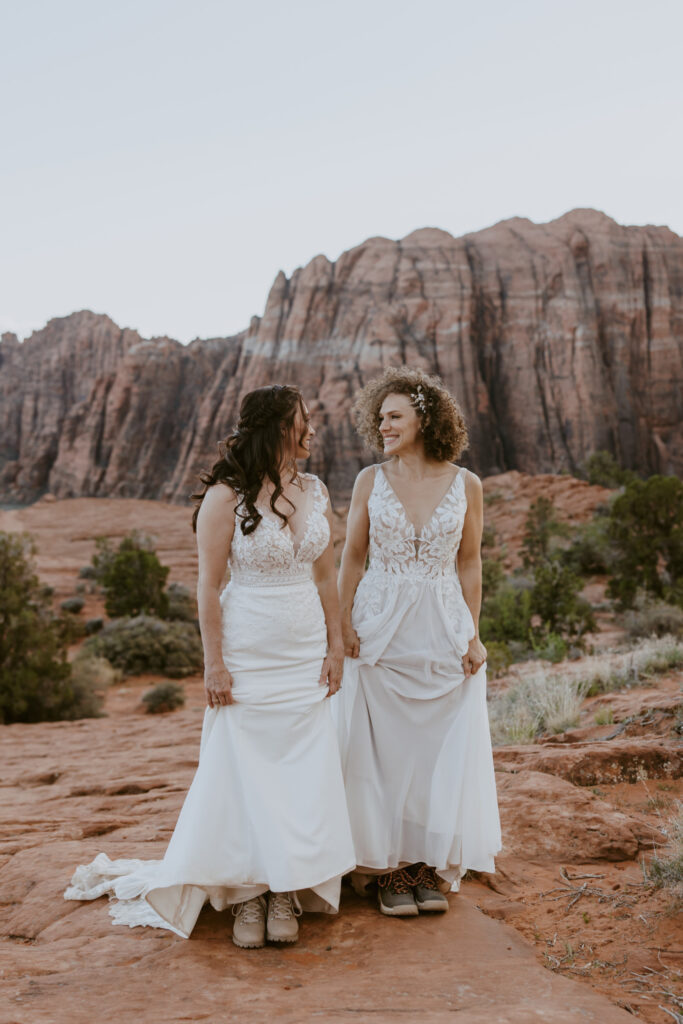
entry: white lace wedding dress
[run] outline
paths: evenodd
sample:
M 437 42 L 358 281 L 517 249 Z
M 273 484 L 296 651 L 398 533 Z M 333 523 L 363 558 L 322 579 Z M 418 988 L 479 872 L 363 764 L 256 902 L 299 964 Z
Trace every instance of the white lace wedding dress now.
M 111 860 L 104 854 L 77 869 L 65 894 L 66 899 L 90 900 L 106 893 L 115 899 L 109 910 L 116 924 L 161 926 L 188 938 L 206 900 L 218 910 L 267 891 L 296 891 L 304 910 L 337 912 L 341 877 L 355 865 L 337 741 L 326 688 L 318 683 L 326 648 L 326 628 L 322 606 L 312 576 L 312 564 L 328 546 L 327 497 L 317 477 L 302 474 L 303 490 L 296 519 L 304 525 L 298 538 L 269 511 L 259 506 L 264 520 L 246 537 L 237 523 L 230 555 L 231 580 L 221 595 L 224 660 L 233 677 L 235 705 L 205 710 L 199 764 L 163 861 Z
M 418 538 L 381 465 L 377 467 L 368 506 L 370 523 L 369 565 L 355 595 L 351 620 L 360 638 L 360 658 L 346 658 L 342 689 L 335 701 L 347 796 L 358 867 L 354 884 L 360 888 L 372 874 L 421 861 L 437 869 L 444 888 L 458 889 L 460 877 L 468 868 L 492 872 L 501 839 L 487 710 L 485 666 L 466 679 L 461 660 L 475 631 L 472 617 L 463 596 L 455 565 L 467 507 L 464 469 L 460 470 Z

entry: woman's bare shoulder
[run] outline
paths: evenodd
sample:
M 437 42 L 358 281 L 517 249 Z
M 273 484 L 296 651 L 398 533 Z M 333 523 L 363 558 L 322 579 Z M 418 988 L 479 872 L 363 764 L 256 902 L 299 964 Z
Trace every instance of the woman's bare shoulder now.
M 219 512 L 224 514 L 227 510 L 233 512 L 240 499 L 234 489 L 228 483 L 218 482 L 208 488 L 202 502 L 200 513 L 205 510 L 210 514 L 213 512 Z
M 353 492 L 353 500 L 363 502 L 368 500 L 373 487 L 377 469 L 377 465 L 371 465 L 362 469 L 358 474 L 354 483 Z
M 482 500 L 483 496 L 483 487 L 480 478 L 472 471 L 464 467 L 460 467 L 459 472 L 462 476 L 466 494 L 469 502 L 475 499 Z

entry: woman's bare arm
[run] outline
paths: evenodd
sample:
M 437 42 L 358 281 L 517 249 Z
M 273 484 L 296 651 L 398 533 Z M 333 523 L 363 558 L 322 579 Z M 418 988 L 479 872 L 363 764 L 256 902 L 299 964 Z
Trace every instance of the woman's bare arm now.
M 336 693 L 341 684 L 344 651 L 343 650 L 339 604 L 337 589 L 335 560 L 333 544 L 333 525 L 332 512 L 326 488 L 321 484 L 328 499 L 326 513 L 330 529 L 330 540 L 324 552 L 313 564 L 313 579 L 318 590 L 325 617 L 327 631 L 328 651 L 321 670 L 320 685 L 328 685 L 328 696 Z
M 345 654 L 354 658 L 358 657 L 360 645 L 358 637 L 351 623 L 351 615 L 355 593 L 364 572 L 369 542 L 369 522 L 368 503 L 374 480 L 375 467 L 366 467 L 356 478 L 348 515 L 346 538 L 342 555 L 338 586 L 339 591 L 343 641 Z
M 467 471 L 465 484 L 467 500 L 467 508 L 460 545 L 457 556 L 457 568 L 464 599 L 471 613 L 475 628 L 475 635 L 470 641 L 468 652 L 463 658 L 465 675 L 476 672 L 486 658 L 486 651 L 479 638 L 478 627 L 482 596 L 481 542 L 483 527 L 483 491 L 480 479 L 473 472 Z
M 198 571 L 197 597 L 200 627 L 204 651 L 205 687 L 209 707 L 232 704 L 232 679 L 223 661 L 221 610 L 219 600 L 220 589 L 225 574 L 235 526 L 235 507 L 238 502 L 232 489 L 223 484 L 216 484 L 208 489 L 200 508 L 197 521 Z

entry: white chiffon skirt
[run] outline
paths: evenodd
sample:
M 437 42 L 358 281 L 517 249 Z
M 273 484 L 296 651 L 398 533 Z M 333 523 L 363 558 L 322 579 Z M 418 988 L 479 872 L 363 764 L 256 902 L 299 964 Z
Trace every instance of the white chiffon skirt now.
M 107 894 L 116 899 L 110 910 L 115 923 L 164 927 L 188 938 L 205 901 L 220 910 L 266 891 L 296 892 L 304 910 L 334 913 L 338 909 L 341 877 L 355 866 L 337 739 L 326 688 L 318 683 L 326 646 L 325 620 L 314 583 L 308 580 L 280 586 L 245 586 L 232 582 L 222 594 L 225 663 L 233 675 L 235 704 L 205 711 L 198 766 L 163 861 L 111 860 L 104 854 L 76 871 L 64 898 L 84 900 Z
M 473 676 L 465 677 L 461 660 L 475 628 L 456 579 L 404 580 L 388 574 L 367 573 L 358 588 L 352 618 L 360 639 L 360 658 L 345 660 L 343 685 L 335 708 L 357 866 L 354 885 L 360 889 L 373 874 L 422 861 L 435 868 L 445 889 L 458 889 L 460 878 L 469 868 L 493 873 L 501 839 L 487 707 L 485 665 Z

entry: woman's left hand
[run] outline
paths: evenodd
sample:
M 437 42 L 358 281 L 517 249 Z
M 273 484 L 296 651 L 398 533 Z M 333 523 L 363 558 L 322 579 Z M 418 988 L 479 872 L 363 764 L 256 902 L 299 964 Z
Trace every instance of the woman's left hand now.
M 328 690 L 327 697 L 331 696 L 337 692 L 341 687 L 344 658 L 344 653 L 343 649 L 336 650 L 330 649 L 323 662 L 319 683 L 321 685 L 328 685 Z
M 484 663 L 487 656 L 487 652 L 485 647 L 477 635 L 469 641 L 468 649 L 462 660 L 464 673 L 466 677 L 475 674 Z

